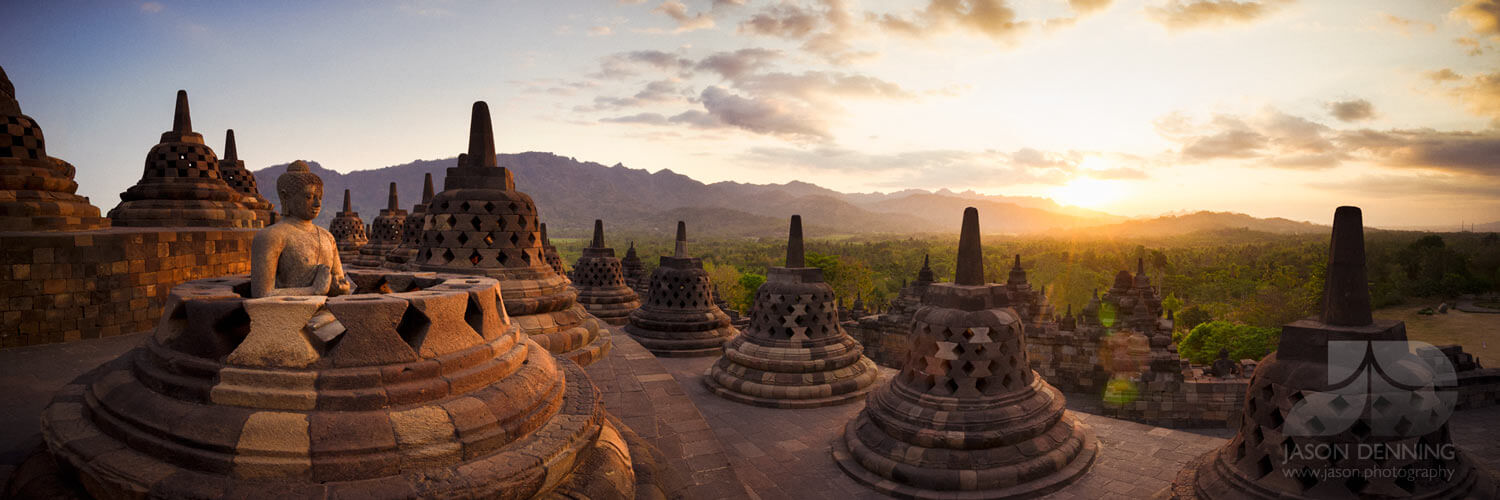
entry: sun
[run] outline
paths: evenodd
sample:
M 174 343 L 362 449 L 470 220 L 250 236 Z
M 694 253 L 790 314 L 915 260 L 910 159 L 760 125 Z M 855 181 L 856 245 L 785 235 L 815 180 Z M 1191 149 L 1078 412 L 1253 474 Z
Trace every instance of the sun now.
M 1120 200 L 1126 195 L 1127 188 L 1122 182 L 1096 179 L 1088 177 L 1078 177 L 1065 184 L 1049 191 L 1049 196 L 1058 203 L 1088 208 L 1099 208 Z

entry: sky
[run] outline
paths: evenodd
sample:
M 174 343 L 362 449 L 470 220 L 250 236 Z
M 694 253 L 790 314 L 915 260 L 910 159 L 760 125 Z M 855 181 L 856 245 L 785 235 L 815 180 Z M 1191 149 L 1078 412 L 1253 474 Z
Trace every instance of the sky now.
M 194 129 L 221 150 L 225 129 L 234 128 L 240 156 L 251 170 L 304 158 L 344 172 L 454 156 L 465 150 L 470 103 L 489 102 L 501 152 L 547 151 L 588 161 L 683 174 L 705 182 L 779 183 L 800 180 L 847 192 L 950 188 L 999 195 L 1036 196 L 1131 217 L 1211 209 L 1327 223 L 1336 205 L 1359 204 L 1369 225 L 1392 227 L 1500 221 L 1500 0 L 1052 0 L 788 1 L 722 0 L 219 2 L 80 1 L 11 3 L 0 21 L 0 63 L 12 79 L 23 111 L 44 127 L 49 154 L 76 165 L 81 192 L 106 211 L 141 174 L 146 153 L 170 127 L 176 89 L 189 92 Z

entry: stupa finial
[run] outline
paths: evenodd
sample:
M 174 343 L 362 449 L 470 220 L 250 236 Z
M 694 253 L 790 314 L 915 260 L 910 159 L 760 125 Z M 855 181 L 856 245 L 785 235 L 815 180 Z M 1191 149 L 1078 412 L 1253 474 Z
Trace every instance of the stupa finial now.
M 1137 271 L 1136 275 L 1139 276 L 1144 275 L 1144 261 L 1143 257 L 1138 257 L 1137 267 Z
M 1324 304 L 1321 319 L 1325 324 L 1341 326 L 1363 326 L 1373 323 L 1367 277 L 1361 208 L 1343 205 L 1335 210 L 1325 283 Z
M 498 167 L 491 118 L 487 104 L 483 101 L 476 101 L 472 107 L 470 136 L 467 155 L 469 166 L 476 167 Z
M 548 234 L 547 223 L 540 223 L 540 228 L 541 238 L 544 246 L 550 245 L 550 240 Z
M 674 253 L 674 257 L 683 258 L 688 257 L 686 247 L 687 239 L 685 221 L 677 221 L 677 228 Z
M 388 210 L 393 212 L 400 209 L 398 198 L 397 183 L 392 181 L 389 185 L 388 204 Z
M 226 132 L 226 140 L 222 159 L 226 161 L 233 161 L 238 159 L 237 154 L 237 149 L 234 130 L 229 128 Z
M 424 186 L 421 203 L 424 205 L 430 204 L 431 200 L 434 195 L 434 188 L 432 175 L 430 172 L 425 174 L 424 182 Z
M 605 248 L 604 237 L 604 232 L 602 220 L 596 219 L 594 223 L 593 237 L 590 246 L 592 248 Z
M 343 207 L 343 212 L 347 213 L 352 212 L 351 196 L 349 188 L 344 190 Z
M 980 242 L 978 211 L 973 207 L 967 207 L 964 212 L 959 243 L 955 284 L 963 286 L 979 286 L 985 283 L 981 241 Z
M 800 215 L 792 215 L 790 223 L 785 267 L 790 268 L 798 268 L 805 267 L 802 222 Z
M 1014 258 L 1014 262 L 1013 269 L 1021 269 L 1021 254 L 1015 254 Z
M 174 114 L 174 121 L 172 131 L 182 133 L 192 133 L 189 105 L 187 94 L 185 90 L 178 90 L 176 97 L 176 102 Z

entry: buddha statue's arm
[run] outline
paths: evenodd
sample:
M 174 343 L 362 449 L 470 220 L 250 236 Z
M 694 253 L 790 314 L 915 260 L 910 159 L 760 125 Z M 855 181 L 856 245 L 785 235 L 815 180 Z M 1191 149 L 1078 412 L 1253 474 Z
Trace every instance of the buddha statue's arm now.
M 353 288 L 352 283 L 344 271 L 340 256 L 336 249 L 336 242 L 330 233 L 325 230 L 321 232 L 320 236 L 325 242 L 325 248 L 333 249 L 331 253 L 332 270 L 331 277 L 331 285 L 327 295 L 334 296 L 352 293 Z
M 328 265 L 319 265 L 314 268 L 314 278 L 311 286 L 277 288 L 276 283 L 279 261 L 286 242 L 276 230 L 262 230 L 255 235 L 252 244 L 251 267 L 251 287 L 252 296 L 257 298 L 275 296 L 312 295 L 326 295 L 330 287 L 332 276 Z

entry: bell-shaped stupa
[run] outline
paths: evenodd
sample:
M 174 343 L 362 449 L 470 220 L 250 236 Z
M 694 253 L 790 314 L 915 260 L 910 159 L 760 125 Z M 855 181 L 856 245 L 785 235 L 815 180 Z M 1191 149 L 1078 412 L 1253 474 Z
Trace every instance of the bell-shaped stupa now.
M 1087 471 L 1098 453 L 1099 443 L 1091 429 L 1066 410 L 1064 396 L 1029 368 L 1022 319 L 1008 306 L 1005 285 L 985 283 L 977 210 L 971 207 L 965 210 L 954 283 L 931 284 L 910 328 L 910 345 L 905 365 L 897 377 L 868 396 L 866 408 L 849 423 L 833 451 L 835 460 L 848 475 L 885 493 L 902 498 L 1033 498 L 1065 486 Z
M 142 178 L 120 195 L 123 201 L 108 213 L 115 227 L 196 227 L 257 228 L 265 225 L 252 208 L 242 203 L 244 195 L 230 186 L 221 178 L 216 153 L 204 143 L 202 135 L 192 131 L 187 94 L 181 89 L 177 94 L 173 128 L 161 135 L 160 142 L 147 153 Z
M 857 400 L 873 388 L 879 376 L 875 363 L 863 355 L 863 346 L 840 327 L 834 292 L 824 280 L 821 268 L 805 267 L 801 217 L 792 215 L 785 267 L 770 267 L 766 282 L 759 287 L 750 314 L 750 325 L 725 344 L 725 355 L 707 370 L 703 381 L 713 393 L 730 400 L 760 406 L 786 408 L 802 408 L 835 405 Z
M 426 211 L 427 207 L 434 195 L 433 179 L 431 173 L 425 174 L 423 192 L 421 202 L 415 205 L 403 223 L 400 245 L 386 253 L 384 267 L 391 269 L 406 269 L 415 267 L 415 259 L 419 251 L 422 231 L 427 221 Z
M 732 325 L 732 320 L 715 301 L 714 286 L 700 259 L 688 256 L 686 248 L 686 230 L 684 221 L 679 220 L 674 255 L 660 257 L 660 264 L 650 277 L 652 292 L 642 306 L 630 314 L 630 320 L 624 331 L 657 356 L 683 357 L 719 355 L 725 342 L 739 333 Z
M 265 199 L 259 191 L 256 176 L 245 167 L 244 162 L 238 158 L 235 132 L 230 128 L 226 133 L 225 145 L 222 158 L 217 161 L 221 179 L 232 188 L 244 196 L 241 202 L 253 210 L 264 226 L 268 226 L 275 223 L 278 215 L 272 203 Z
M 396 182 L 390 182 L 389 187 L 387 208 L 381 210 L 371 223 L 369 230 L 369 242 L 360 248 L 358 260 L 345 264 L 366 267 L 383 267 L 386 254 L 396 249 L 401 244 L 403 231 L 408 214 L 406 210 L 400 208 Z
M 645 272 L 644 264 L 637 254 L 633 240 L 631 241 L 627 250 L 625 257 L 621 259 L 622 268 L 627 286 L 631 287 L 641 297 L 645 297 L 649 295 L 649 287 L 650 281 L 649 277 Z
M 15 95 L 15 90 L 4 70 L 0 68 L 0 131 L 0 188 L 0 231 L 74 231 L 109 227 L 109 220 L 101 217 L 99 209 L 91 204 L 87 198 L 76 194 L 78 185 L 74 180 L 76 169 L 65 161 L 47 156 L 42 128 L 30 117 L 23 114 Z
M 498 165 L 488 107 L 483 101 L 473 104 L 468 152 L 461 156 L 457 166 L 447 169 L 443 191 L 435 195 L 428 208 L 430 223 L 423 231 L 422 246 L 417 259 L 421 270 L 489 276 L 500 280 L 508 311 L 514 321 L 534 340 L 551 351 L 586 366 L 607 353 L 610 343 L 607 336 L 601 336 L 602 322 L 590 314 L 576 301 L 577 293 L 569 288 L 566 279 L 546 263 L 540 235 L 537 207 L 529 195 L 516 190 L 513 173 Z
M 556 247 L 551 243 L 546 223 L 541 223 L 540 227 L 544 252 L 544 256 L 547 263 L 556 273 L 563 276 L 567 276 L 567 269 Z
M 578 292 L 578 300 L 589 313 L 612 325 L 623 325 L 629 322 L 630 313 L 640 307 L 640 300 L 634 291 L 625 284 L 620 260 L 615 257 L 613 248 L 605 246 L 602 220 L 595 220 L 592 244 L 582 250 L 582 254 L 574 266 L 573 286 Z
M 359 249 L 368 243 L 368 238 L 365 225 L 358 213 L 352 209 L 350 191 L 345 188 L 343 200 L 342 210 L 336 213 L 328 228 L 336 242 L 341 261 L 345 263 L 351 263 L 359 258 Z
M 1361 210 L 1346 205 L 1335 210 L 1321 315 L 1283 325 L 1277 350 L 1259 362 L 1248 385 L 1237 435 L 1221 448 L 1209 452 L 1188 463 L 1171 486 L 1173 499 L 1383 498 L 1500 498 L 1495 478 L 1454 443 L 1447 424 L 1457 401 L 1457 379 L 1453 364 L 1431 345 L 1409 343 L 1403 321 L 1373 319 L 1368 285 Z

